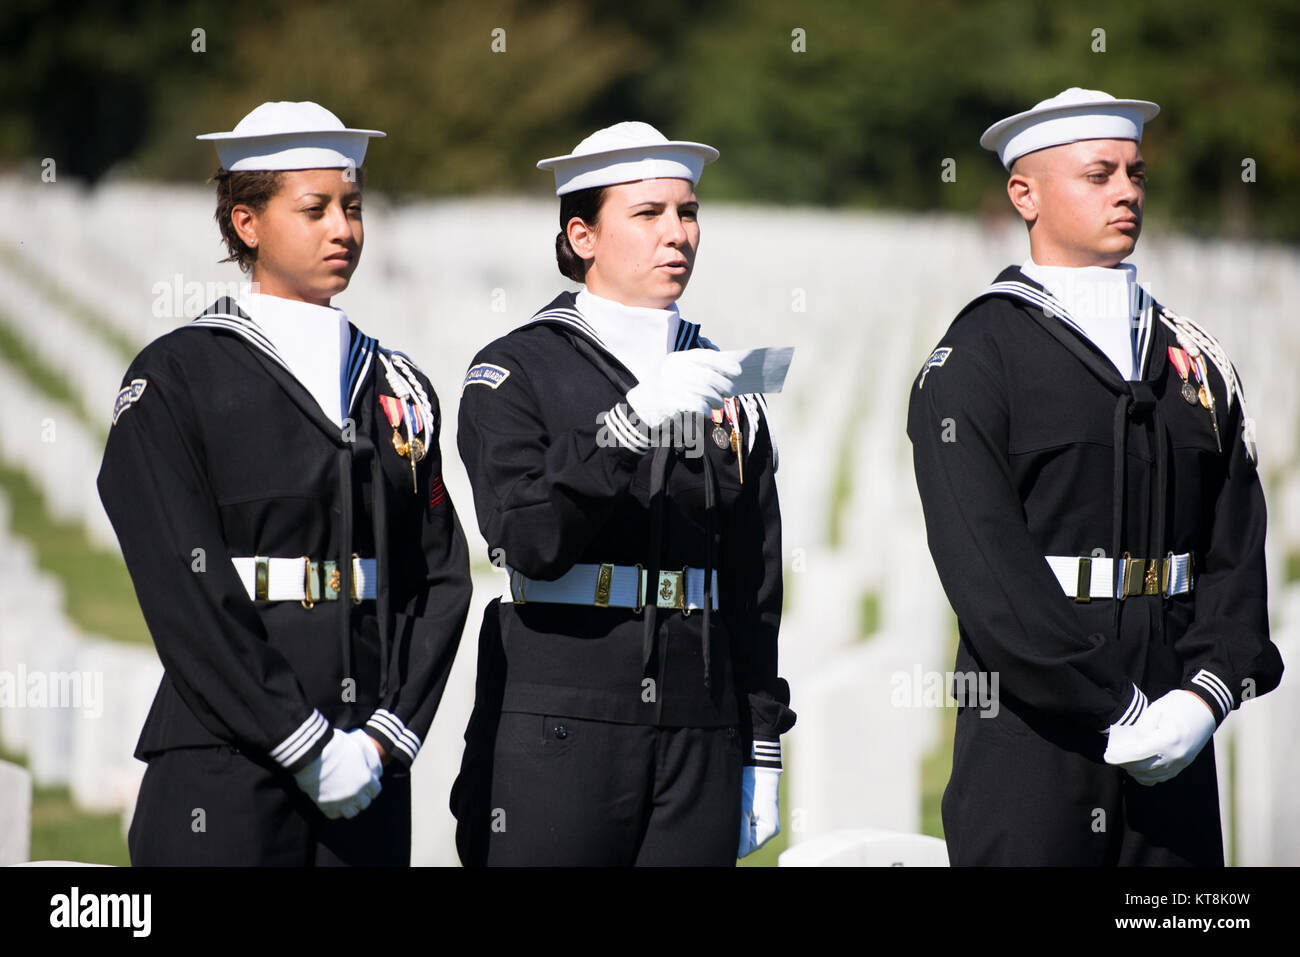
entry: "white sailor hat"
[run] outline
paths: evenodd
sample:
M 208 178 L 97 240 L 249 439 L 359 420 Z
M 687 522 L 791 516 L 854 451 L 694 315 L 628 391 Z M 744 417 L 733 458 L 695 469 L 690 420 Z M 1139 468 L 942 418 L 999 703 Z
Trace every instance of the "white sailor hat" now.
M 330 111 L 314 102 L 264 102 L 245 116 L 232 131 L 199 135 L 196 139 L 214 141 L 223 169 L 230 171 L 257 170 L 275 170 L 360 167 L 364 159 L 369 137 L 387 135 L 377 130 L 349 129 Z
M 648 123 L 628 121 L 601 129 L 581 141 L 570 154 L 538 161 L 537 168 L 554 171 L 557 196 L 585 189 L 655 178 L 682 178 L 697 184 L 704 165 L 718 159 L 718 150 L 704 144 L 684 141 L 671 141 Z
M 1033 151 L 1086 139 L 1130 139 L 1140 142 L 1144 123 L 1159 114 L 1159 105 L 1149 101 L 1114 98 L 1105 92 L 1072 87 L 1051 98 L 1039 102 L 1031 109 L 1004 119 L 990 126 L 980 137 L 980 146 L 998 153 L 1004 166 L 1008 169 L 1014 160 Z

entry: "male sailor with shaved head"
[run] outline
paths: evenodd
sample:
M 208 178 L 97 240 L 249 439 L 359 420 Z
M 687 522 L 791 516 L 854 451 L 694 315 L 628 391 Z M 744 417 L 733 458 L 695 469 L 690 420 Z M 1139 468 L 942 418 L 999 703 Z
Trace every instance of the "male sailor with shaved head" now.
M 1224 860 L 1212 735 L 1231 710 L 1278 685 L 1283 663 L 1269 636 L 1264 549 L 1266 519 L 1254 438 L 1241 381 L 1221 346 L 1203 326 L 1164 307 L 1136 283 L 1136 267 L 1125 263 L 1141 233 L 1146 169 L 1140 147 L 1143 124 L 1160 112 L 1155 103 L 1073 88 L 989 127 L 980 141 L 1009 169 L 1008 196 L 1029 230 L 1030 259 L 1006 269 L 958 315 L 912 384 L 908 426 L 931 552 L 960 626 L 957 671 L 998 674 L 1001 697 L 997 710 L 958 706 L 952 774 L 941 805 L 950 858 L 954 865 L 1222 865 Z

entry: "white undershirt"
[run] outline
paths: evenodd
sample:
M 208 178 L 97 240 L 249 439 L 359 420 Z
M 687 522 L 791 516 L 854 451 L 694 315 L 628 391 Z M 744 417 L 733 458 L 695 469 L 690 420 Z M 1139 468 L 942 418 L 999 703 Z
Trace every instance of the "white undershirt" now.
M 645 380 L 674 346 L 681 320 L 675 303 L 667 309 L 628 306 L 595 295 L 584 289 L 576 294 L 576 308 L 591 325 L 610 352 L 632 372 L 639 382 Z
M 345 313 L 336 307 L 326 307 L 264 294 L 248 293 L 237 299 L 238 306 L 261 327 L 293 374 L 315 399 L 328 418 L 341 427 L 344 416 L 342 405 L 341 365 L 350 340 L 349 322 Z
M 1021 267 L 1021 273 L 1037 282 L 1057 299 L 1084 333 L 1111 361 L 1125 380 L 1137 379 L 1134 356 L 1133 320 L 1135 315 L 1135 285 L 1136 267 L 1127 263 L 1114 267 L 1067 267 L 1038 265 L 1030 258 Z

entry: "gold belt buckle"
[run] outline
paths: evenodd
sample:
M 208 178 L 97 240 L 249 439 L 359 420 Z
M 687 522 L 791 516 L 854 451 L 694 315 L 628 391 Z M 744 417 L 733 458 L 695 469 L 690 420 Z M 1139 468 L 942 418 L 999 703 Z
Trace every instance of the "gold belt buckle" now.
M 1121 599 L 1142 594 L 1144 583 L 1144 563 L 1139 559 L 1133 559 L 1129 552 L 1124 552 L 1121 561 L 1121 580 L 1119 594 Z
M 608 608 L 609 603 L 614 565 L 607 563 L 602 563 L 599 567 L 595 592 L 594 603 L 596 607 Z
M 324 562 L 325 582 L 324 600 L 338 600 L 341 584 L 341 572 L 336 562 L 328 559 Z
M 358 589 L 359 587 L 358 581 L 360 568 L 360 559 L 357 553 L 352 553 L 352 560 L 350 584 L 351 599 L 354 605 L 359 605 L 363 600 L 359 595 Z

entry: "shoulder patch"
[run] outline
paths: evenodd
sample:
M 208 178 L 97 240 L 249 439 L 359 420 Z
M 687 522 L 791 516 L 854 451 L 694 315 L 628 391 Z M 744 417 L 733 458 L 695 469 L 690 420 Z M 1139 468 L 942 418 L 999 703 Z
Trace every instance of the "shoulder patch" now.
M 936 349 L 926 361 L 923 366 L 918 384 L 918 389 L 923 388 L 925 379 L 931 369 L 942 366 L 947 360 L 953 351 L 953 347 L 942 347 Z
M 129 385 L 121 389 L 117 395 L 113 407 L 112 424 L 115 425 L 123 412 L 140 399 L 147 385 L 146 379 L 138 378 L 131 381 Z
M 481 384 L 493 389 L 498 388 L 510 374 L 509 370 L 490 363 L 480 363 L 470 368 L 462 385 L 462 395 L 466 386 L 473 384 Z

